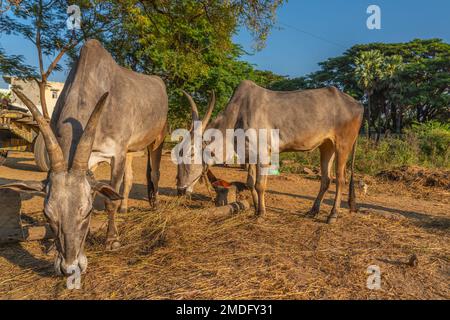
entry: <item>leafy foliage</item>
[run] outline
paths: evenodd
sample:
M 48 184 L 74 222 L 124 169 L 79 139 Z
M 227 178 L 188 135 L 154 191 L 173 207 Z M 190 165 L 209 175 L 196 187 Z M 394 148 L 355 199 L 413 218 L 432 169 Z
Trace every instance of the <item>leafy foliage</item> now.
M 448 122 L 450 115 L 450 96 L 449 92 L 450 74 L 450 45 L 439 39 L 433 39 L 425 40 L 417 39 L 407 43 L 373 43 L 361 45 L 356 45 L 349 49 L 341 56 L 329 59 L 320 63 L 320 70 L 304 77 L 288 80 L 273 84 L 271 87 L 289 90 L 335 86 L 363 102 L 367 106 L 369 101 L 363 97 L 370 92 L 370 99 L 372 115 L 369 127 L 377 129 L 379 136 L 382 130 L 400 133 L 403 128 L 410 126 L 414 122 L 426 122 L 434 119 L 443 122 Z
M 34 74 L 34 68 L 24 63 L 23 56 L 17 55 L 9 55 L 9 56 L 5 53 L 4 49 L 0 47 L 0 73 L 8 75 L 17 75 L 21 77 L 27 77 Z
M 246 25 L 255 36 L 256 47 L 261 48 L 274 21 L 275 11 L 283 2 L 279 0 L 237 1 L 212 0 L 206 1 L 189 0 L 177 1 L 156 0 L 152 1 L 120 0 L 114 2 L 113 13 L 119 22 L 109 36 L 101 38 L 103 42 L 119 63 L 135 71 L 157 75 L 163 78 L 168 86 L 170 97 L 170 108 L 169 115 L 172 126 L 178 127 L 188 122 L 190 111 L 189 107 L 181 94 L 181 88 L 192 93 L 201 110 L 205 108 L 210 90 L 215 90 L 218 98 L 216 113 L 224 106 L 241 80 L 248 79 L 253 80 L 263 85 L 281 78 L 270 72 L 258 72 L 249 63 L 238 61 L 243 52 L 242 48 L 232 42 L 232 37 L 240 25 Z
M 450 165 L 450 123 L 443 124 L 436 121 L 431 121 L 429 122 L 420 124 L 418 123 L 414 123 L 411 128 L 406 131 L 407 136 L 409 136 L 410 141 L 412 136 L 416 141 L 415 145 L 417 145 L 420 150 L 420 160 L 427 163 L 429 162 L 432 164 L 449 167 Z
M 244 51 L 231 41 L 240 26 L 246 26 L 254 36 L 256 48 L 261 49 L 275 20 L 276 10 L 285 0 L 209 0 L 205 1 L 191 0 L 119 0 L 111 1 L 97 0 L 93 1 L 87 0 L 66 1 L 62 0 L 25 0 L 8 13 L 0 17 L 0 30 L 5 33 L 20 35 L 35 44 L 37 48 L 39 61 L 41 56 L 55 58 L 47 70 L 41 63 L 38 69 L 25 66 L 21 57 L 7 57 L 0 52 L 0 60 L 9 62 L 1 72 L 34 79 L 43 85 L 53 70 L 60 68 L 58 62 L 65 53 L 74 59 L 83 40 L 90 38 L 98 38 L 120 64 L 135 71 L 161 76 L 168 86 L 170 95 L 170 118 L 173 126 L 178 126 L 188 121 L 189 107 L 182 97 L 180 88 L 192 93 L 201 106 L 205 106 L 211 89 L 216 90 L 219 109 L 223 106 L 241 80 L 250 79 L 263 85 L 281 78 L 270 72 L 256 71 L 252 65 L 238 60 Z M 67 17 L 66 10 L 69 4 L 76 4 L 81 8 L 82 16 L 81 30 L 73 32 L 64 27 Z
M 0 29 L 1 33 L 17 35 L 31 42 L 36 48 L 38 67 L 34 68 L 24 64 L 22 55 L 9 57 L 4 53 L 4 49 L 0 48 L 0 58 L 6 63 L 0 67 L 0 72 L 13 76 L 34 80 L 38 85 L 40 92 L 40 101 L 45 118 L 49 116 L 46 105 L 45 90 L 48 79 L 54 70 L 61 70 L 59 63 L 65 54 L 70 52 L 74 55 L 82 40 L 99 33 L 106 33 L 111 22 L 106 16 L 108 5 L 101 1 L 97 4 L 87 0 L 70 1 L 62 0 L 21 0 L 10 11 L 0 16 Z M 76 3 L 84 11 L 83 28 L 79 30 L 70 30 L 66 28 L 67 12 L 68 6 Z M 44 57 L 50 58 L 52 62 L 48 66 L 44 65 Z

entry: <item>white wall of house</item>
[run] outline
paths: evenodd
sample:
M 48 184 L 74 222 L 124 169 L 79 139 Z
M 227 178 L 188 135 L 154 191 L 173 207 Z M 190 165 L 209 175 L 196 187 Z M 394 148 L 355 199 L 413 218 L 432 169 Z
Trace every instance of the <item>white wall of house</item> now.
M 39 88 L 36 82 L 32 80 L 22 80 L 12 77 L 4 77 L 5 81 L 9 84 L 9 90 L 14 86 L 19 87 L 22 92 L 42 111 L 40 100 Z M 49 81 L 45 93 L 47 108 L 50 116 L 52 114 L 58 98 L 63 88 L 64 83 L 58 82 L 53 82 Z M 11 97 L 11 104 L 18 107 L 26 108 L 22 101 L 12 92 Z

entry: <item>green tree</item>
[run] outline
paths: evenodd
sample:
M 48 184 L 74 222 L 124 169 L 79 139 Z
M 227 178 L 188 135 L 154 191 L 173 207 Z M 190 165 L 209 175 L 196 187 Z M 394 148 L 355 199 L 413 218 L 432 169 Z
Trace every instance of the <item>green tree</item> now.
M 111 21 L 107 18 L 110 5 L 101 1 L 92 1 L 82 0 L 76 1 L 54 0 L 24 0 L 14 3 L 10 10 L 0 16 L 0 32 L 17 35 L 33 43 L 36 49 L 38 67 L 34 68 L 24 64 L 22 56 L 7 56 L 2 48 L 0 52 L 0 58 L 3 62 L 0 69 L 2 73 L 36 81 L 40 91 L 40 100 L 44 116 L 49 118 L 45 96 L 45 89 L 52 71 L 61 69 L 60 62 L 63 56 L 69 52 L 74 53 L 82 40 L 107 31 Z M 83 17 L 80 30 L 69 30 L 66 26 L 66 21 L 68 17 L 67 8 L 73 4 L 79 5 L 83 13 Z M 51 60 L 47 67 L 44 62 L 46 57 Z
M 7 74 L 11 74 L 18 75 L 22 77 L 32 74 L 33 71 L 32 67 L 24 63 L 22 56 L 18 55 L 9 55 L 9 56 L 5 53 L 4 49 L 0 47 L 0 73 Z
M 381 121 L 381 113 L 384 113 L 384 128 L 387 129 L 391 120 L 392 122 L 391 128 L 396 127 L 396 132 L 400 134 L 400 127 L 397 121 L 397 117 L 401 119 L 398 115 L 402 104 L 403 94 L 403 84 L 400 80 L 400 74 L 404 68 L 403 58 L 398 55 L 384 57 L 384 76 L 380 85 L 379 91 L 383 92 L 384 101 L 379 109 L 379 115 L 377 119 L 377 141 L 379 140 L 382 128 Z
M 256 48 L 261 48 L 274 21 L 276 10 L 284 1 L 274 0 L 243 1 L 215 0 L 204 1 L 190 0 L 169 1 L 161 0 L 118 0 L 113 3 L 113 13 L 118 22 L 112 32 L 101 40 L 119 63 L 135 71 L 157 75 L 164 79 L 169 89 L 170 106 L 169 113 L 171 123 L 178 126 L 188 118 L 190 108 L 181 93 L 181 89 L 193 93 L 200 106 L 205 107 L 211 90 L 215 89 L 218 99 L 218 110 L 223 107 L 240 81 L 244 79 L 250 79 L 262 84 L 275 80 L 276 76 L 269 72 L 256 72 L 250 64 L 238 60 L 244 52 L 241 47 L 233 43 L 232 38 L 240 26 L 246 26 L 254 35 Z
M 368 109 L 367 102 L 367 93 L 361 83 L 362 78 L 354 71 L 357 67 L 355 61 L 362 53 L 377 50 L 383 57 L 385 78 L 375 86 L 371 96 L 370 103 L 371 116 L 370 125 L 377 126 L 378 136 L 382 125 L 385 131 L 389 129 L 400 133 L 402 128 L 411 126 L 413 122 L 424 122 L 435 119 L 446 123 L 450 117 L 450 96 L 449 92 L 450 74 L 450 45 L 439 39 L 417 39 L 406 43 L 372 43 L 361 45 L 356 45 L 347 50 L 343 55 L 329 59 L 318 64 L 321 69 L 302 78 L 302 82 L 306 83 L 308 88 L 316 88 L 334 85 L 365 104 L 366 114 Z M 296 79 L 285 79 L 283 85 L 287 90 L 301 87 L 295 85 Z M 365 123 L 367 123 L 367 114 L 365 115 Z
M 278 91 L 290 91 L 306 89 L 311 88 L 311 83 L 308 78 L 304 77 L 299 77 L 292 79 L 288 79 L 284 78 L 280 80 L 272 82 L 269 87 L 270 89 Z

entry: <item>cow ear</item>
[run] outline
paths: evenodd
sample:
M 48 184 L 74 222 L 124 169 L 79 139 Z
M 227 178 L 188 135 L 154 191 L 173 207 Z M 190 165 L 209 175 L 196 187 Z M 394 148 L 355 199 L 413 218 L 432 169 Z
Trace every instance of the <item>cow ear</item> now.
M 0 186 L 0 189 L 9 189 L 20 192 L 33 193 L 37 193 L 45 195 L 46 182 L 44 181 L 40 182 L 36 181 L 17 181 L 19 182 L 15 182 L 3 185 Z
M 96 182 L 93 187 L 93 190 L 99 193 L 103 196 L 113 201 L 118 200 L 122 200 L 123 198 L 120 194 L 116 192 L 112 186 L 108 184 L 100 182 Z

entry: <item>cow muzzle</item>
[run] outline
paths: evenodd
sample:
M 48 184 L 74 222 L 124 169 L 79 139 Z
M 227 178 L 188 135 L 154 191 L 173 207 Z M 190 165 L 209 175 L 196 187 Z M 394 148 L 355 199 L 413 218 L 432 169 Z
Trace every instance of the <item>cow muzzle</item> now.
M 54 265 L 55 271 L 57 275 L 65 276 L 69 276 L 77 273 L 82 274 L 86 272 L 88 262 L 87 261 L 87 257 L 83 254 L 79 254 L 77 258 L 78 259 L 76 259 L 69 263 L 60 255 L 56 257 Z
M 188 187 L 181 187 L 177 188 L 177 192 L 178 196 L 183 196 L 185 195 L 190 196 L 193 192 L 193 185 L 192 185 Z

